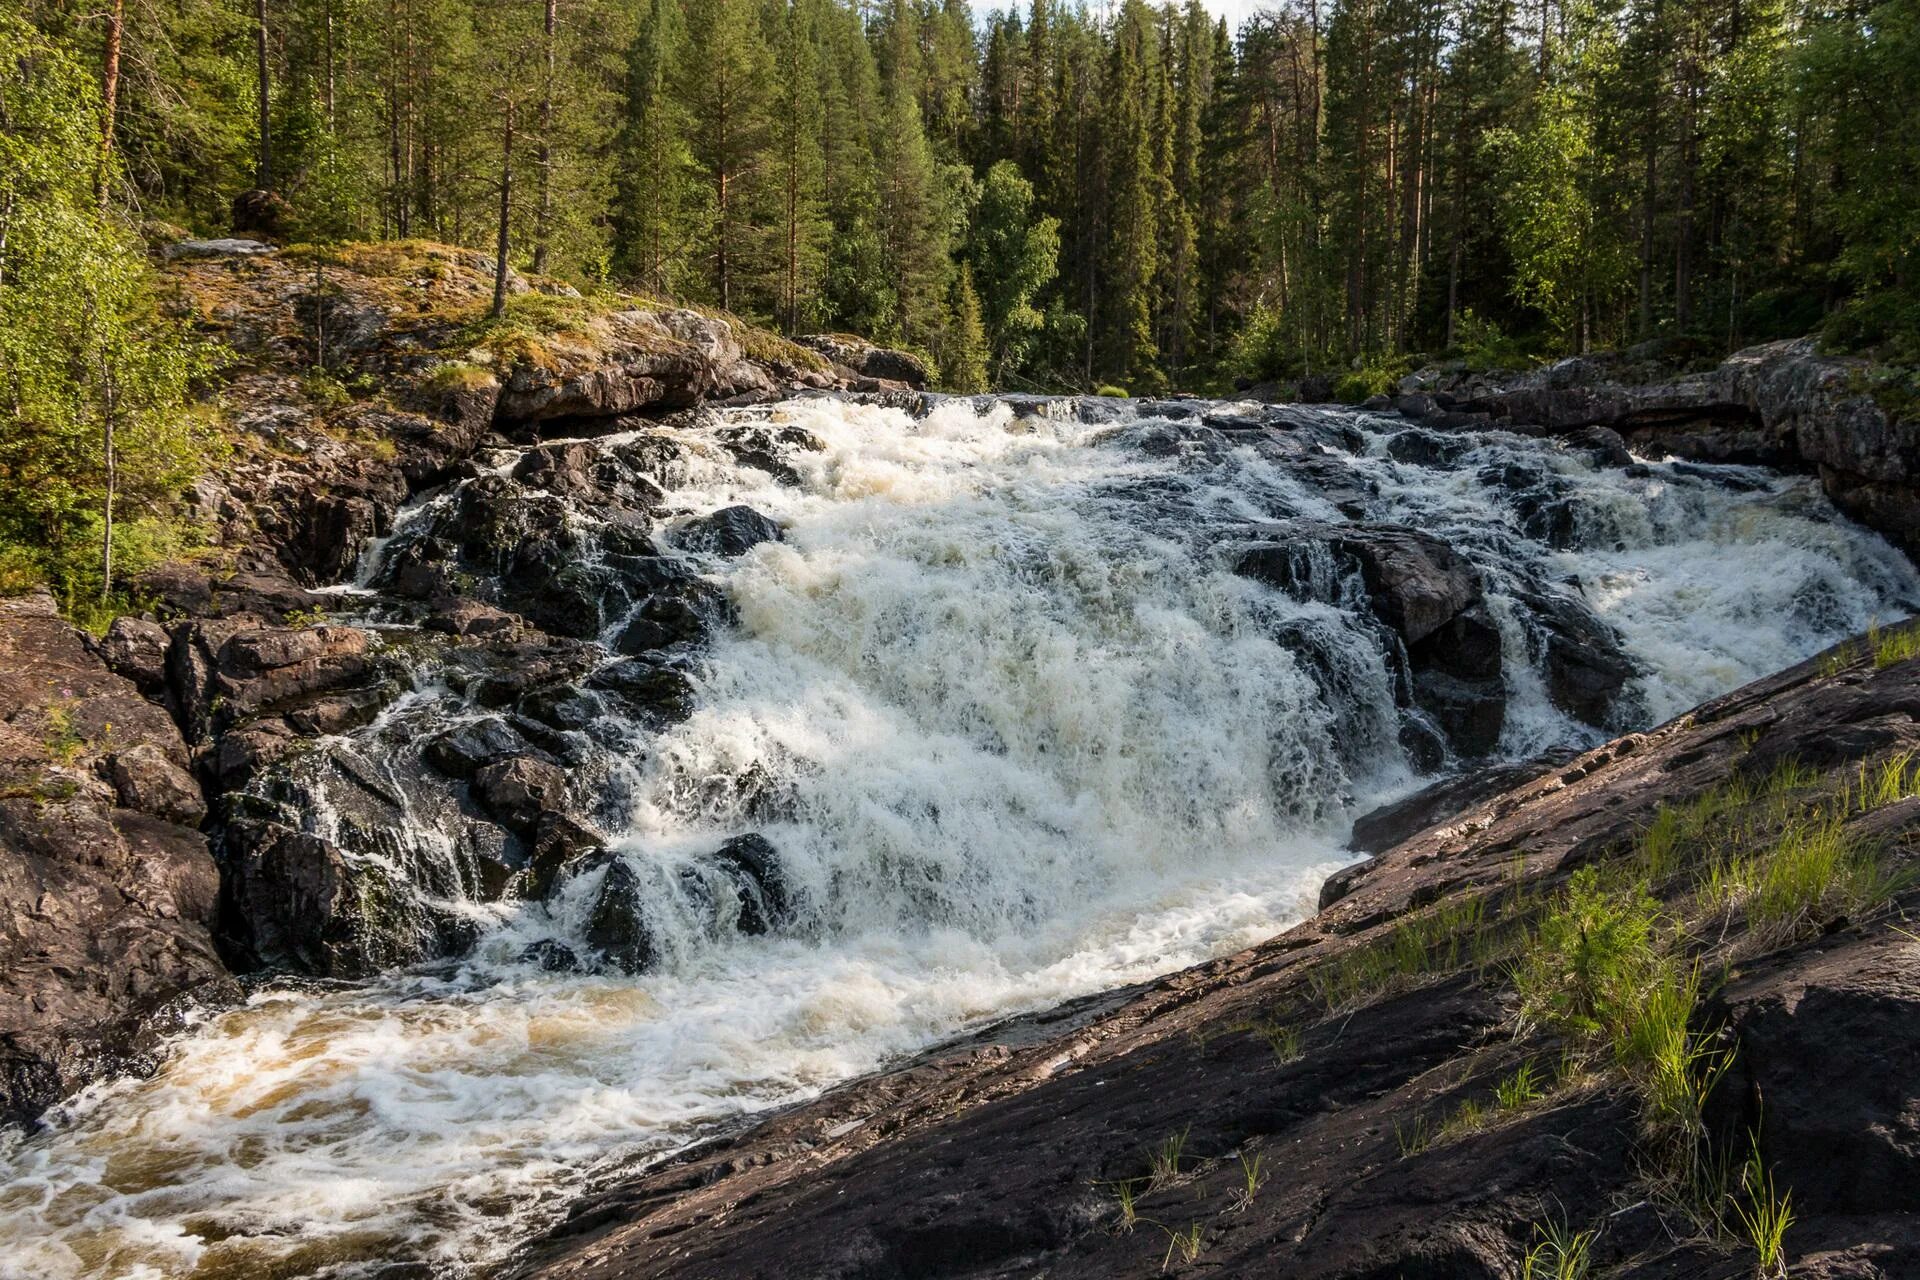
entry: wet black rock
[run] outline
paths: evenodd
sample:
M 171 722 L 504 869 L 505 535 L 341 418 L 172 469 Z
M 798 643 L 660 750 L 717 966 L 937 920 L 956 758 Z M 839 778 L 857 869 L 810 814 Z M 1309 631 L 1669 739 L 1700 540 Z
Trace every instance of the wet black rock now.
M 588 683 L 614 694 L 635 713 L 661 724 L 678 722 L 691 715 L 694 704 L 694 690 L 690 676 L 678 668 L 636 657 L 620 660 L 596 671 Z
M 477 768 L 472 780 L 474 794 L 488 812 L 510 830 L 523 836 L 533 837 L 544 814 L 565 811 L 568 795 L 566 775 L 557 765 L 538 757 L 523 755 L 494 761 Z
M 692 520 L 681 530 L 680 541 L 689 550 L 710 552 L 724 556 L 737 556 L 764 542 L 780 540 L 782 535 L 778 524 L 747 505 L 735 505 Z
M 443 773 L 455 778 L 471 778 L 479 768 L 495 760 L 525 751 L 525 740 L 500 718 L 491 716 L 458 725 L 432 738 L 422 752 L 426 760 Z
M 1397 461 L 1430 468 L 1445 469 L 1453 467 L 1461 458 L 1475 447 L 1475 442 L 1469 438 L 1416 429 L 1402 432 L 1390 438 L 1387 444 L 1388 455 Z
M 1617 632 L 1582 601 L 1564 591 L 1523 592 L 1519 597 L 1539 634 L 1550 697 L 1556 706 L 1573 717 L 1595 727 L 1611 727 L 1625 684 L 1641 672 L 1624 651 Z
M 787 921 L 792 913 L 792 901 L 777 851 L 765 838 L 755 832 L 728 840 L 710 859 L 727 872 L 738 896 L 737 926 L 740 932 L 751 935 L 763 934 Z
M 643 601 L 617 637 L 614 647 L 623 654 L 632 655 L 701 643 L 711 627 L 727 620 L 728 608 L 724 593 L 712 584 L 692 578 L 671 589 L 657 592 Z
M 643 917 L 643 898 L 640 880 L 624 858 L 610 853 L 599 855 L 598 861 L 605 869 L 588 912 L 582 938 L 611 965 L 627 972 L 641 972 L 652 966 L 658 956 L 657 945 Z

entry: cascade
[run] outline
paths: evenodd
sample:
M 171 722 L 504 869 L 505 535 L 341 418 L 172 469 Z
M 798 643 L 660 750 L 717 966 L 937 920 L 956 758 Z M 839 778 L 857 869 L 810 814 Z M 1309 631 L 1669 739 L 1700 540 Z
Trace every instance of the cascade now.
M 382 636 L 396 691 L 379 710 L 249 784 L 226 838 L 241 861 L 298 836 L 336 851 L 356 897 L 338 920 L 260 923 L 243 941 L 261 961 L 326 975 L 274 982 L 180 1034 L 154 1077 L 99 1085 L 57 1112 L 44 1133 L 0 1137 L 0 1276 L 376 1276 L 393 1259 L 448 1271 L 496 1260 L 597 1179 L 985 1023 L 1161 973 L 1249 944 L 1304 916 L 1355 815 L 1445 769 L 1576 745 L 1653 723 L 1920 605 L 1920 579 L 1892 547 L 1838 516 L 1807 477 L 1657 462 L 1494 431 L 1441 435 L 1344 409 L 1008 397 L 936 401 L 926 413 L 826 398 L 715 412 L 497 452 L 408 508 L 338 592 L 342 608 Z M 419 630 L 414 602 L 451 588 L 534 619 L 559 645 L 449 643 Z

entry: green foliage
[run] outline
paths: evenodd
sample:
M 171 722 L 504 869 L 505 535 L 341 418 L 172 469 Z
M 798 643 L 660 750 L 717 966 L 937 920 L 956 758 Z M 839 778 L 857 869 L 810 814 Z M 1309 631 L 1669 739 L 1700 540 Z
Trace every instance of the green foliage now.
M 1037 213 L 1033 186 L 1012 161 L 1000 160 L 988 170 L 976 208 L 966 248 L 966 258 L 979 293 L 994 368 L 1001 371 L 1025 368 L 1046 321 L 1036 303 L 1041 291 L 1055 279 L 1060 244 L 1058 219 Z
M 1622 889 L 1605 884 L 1596 869 L 1589 867 L 1576 872 L 1563 899 L 1541 920 L 1515 969 L 1515 981 L 1527 1013 L 1562 1031 L 1584 1036 L 1623 1035 L 1659 972 L 1653 945 L 1660 908 L 1644 890 Z
M 1742 1174 L 1743 1201 L 1730 1198 L 1734 1215 L 1748 1244 L 1754 1251 L 1759 1274 L 1766 1278 L 1786 1275 L 1784 1237 L 1794 1220 L 1791 1191 L 1776 1193 L 1771 1171 L 1764 1165 L 1756 1135 Z
M 1398 358 L 1363 363 L 1341 375 L 1333 384 L 1334 399 L 1342 403 L 1359 404 L 1374 396 L 1392 394 L 1401 378 L 1411 371 L 1411 360 Z
M 1522 1273 L 1523 1280 L 1585 1280 L 1591 1269 L 1591 1247 L 1596 1234 L 1591 1231 L 1574 1231 L 1564 1224 L 1535 1224 L 1534 1233 L 1541 1238 L 1529 1249 L 1523 1260 Z
M 187 406 L 192 383 L 210 369 L 213 353 L 163 311 L 145 255 L 132 231 L 98 206 L 91 184 L 99 105 L 93 82 L 60 48 L 11 15 L 0 15 L 0 103 L 0 348 L 0 395 L 5 397 L 8 425 L 0 437 L 0 542 L 9 579 L 47 582 L 68 612 L 112 613 L 117 581 L 193 540 L 176 511 L 176 497 L 209 463 L 219 440 L 209 416 Z

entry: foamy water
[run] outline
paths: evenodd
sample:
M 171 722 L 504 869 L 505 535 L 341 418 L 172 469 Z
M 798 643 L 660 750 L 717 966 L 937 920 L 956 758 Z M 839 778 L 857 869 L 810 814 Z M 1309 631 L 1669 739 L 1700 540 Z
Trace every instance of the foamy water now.
M 1324 495 L 1244 448 L 1202 460 L 1142 452 L 1128 423 L 1103 427 L 949 403 L 927 419 L 819 400 L 772 410 L 826 446 L 789 457 L 802 483 L 786 487 L 703 446 L 671 497 L 688 514 L 745 501 L 785 525 L 785 541 L 701 566 L 725 581 L 741 620 L 705 657 L 694 717 L 606 764 L 602 815 L 618 815 L 619 849 L 656 889 L 645 908 L 662 964 L 640 977 L 550 974 L 518 961 L 530 941 L 575 938 L 594 881 L 581 879 L 551 904 L 482 908 L 489 931 L 467 960 L 365 984 L 279 986 L 181 1036 L 156 1078 L 99 1085 L 56 1115 L 48 1133 L 0 1140 L 0 1277 L 397 1276 L 499 1260 L 597 1176 L 892 1061 L 972 1025 L 1230 953 L 1302 917 L 1355 811 L 1415 784 L 1397 745 L 1390 673 L 1356 629 L 1334 699 L 1274 636 L 1283 623 L 1347 634 L 1352 619 L 1233 575 L 1218 554 L 1222 527 L 1285 515 L 1339 519 Z M 1575 580 L 1646 669 L 1633 691 L 1641 720 L 1663 717 L 1912 607 L 1920 586 L 1898 553 L 1834 515 L 1808 481 L 1754 475 L 1748 492 L 1655 468 L 1633 477 L 1547 451 L 1579 496 L 1582 539 L 1558 552 L 1522 540 L 1471 465 L 1444 471 L 1391 462 L 1378 435 L 1345 465 L 1379 486 L 1380 515 L 1443 533 L 1481 564 L 1512 652 L 1507 750 L 1597 737 L 1550 706 L 1511 609 L 1521 572 Z M 774 843 L 796 899 L 796 924 L 775 937 L 716 934 L 678 890 L 696 855 L 749 828 Z M 753 821 L 748 790 L 714 781 L 748 778 L 782 795 L 778 821 Z M 1489 455 L 1535 445 L 1489 438 Z

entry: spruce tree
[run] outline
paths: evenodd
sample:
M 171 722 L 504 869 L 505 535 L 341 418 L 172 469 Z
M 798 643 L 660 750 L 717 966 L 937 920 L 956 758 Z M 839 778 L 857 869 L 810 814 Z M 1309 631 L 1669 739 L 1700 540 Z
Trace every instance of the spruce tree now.
M 1109 219 L 1103 273 L 1106 279 L 1104 369 L 1134 387 L 1152 387 L 1159 382 L 1152 319 L 1158 247 L 1158 195 L 1149 114 L 1150 17 L 1143 0 L 1125 0 L 1116 21 L 1104 96 L 1107 106 L 1105 141 Z

